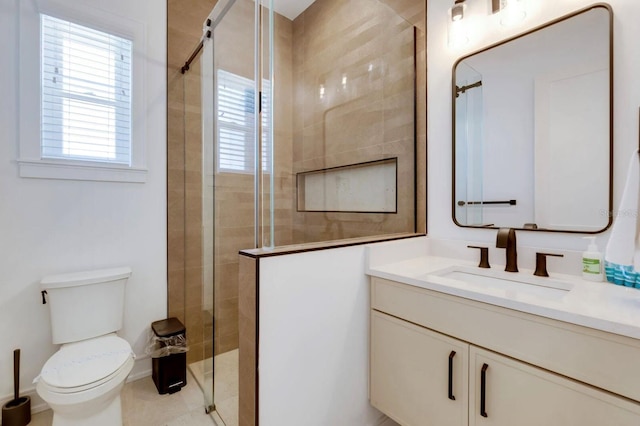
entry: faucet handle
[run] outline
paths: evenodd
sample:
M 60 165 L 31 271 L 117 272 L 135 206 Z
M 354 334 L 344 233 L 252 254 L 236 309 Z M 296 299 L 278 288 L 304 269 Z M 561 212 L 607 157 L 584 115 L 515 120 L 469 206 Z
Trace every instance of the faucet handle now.
M 560 257 L 564 257 L 564 254 L 543 253 L 537 252 L 536 255 L 536 268 L 534 274 L 536 276 L 547 277 L 549 276 L 546 265 L 546 260 L 547 256 Z
M 479 249 L 480 251 L 480 262 L 478 266 L 478 267 L 483 268 L 490 268 L 490 266 L 488 258 L 489 252 L 489 247 L 473 246 L 469 245 L 468 248 Z

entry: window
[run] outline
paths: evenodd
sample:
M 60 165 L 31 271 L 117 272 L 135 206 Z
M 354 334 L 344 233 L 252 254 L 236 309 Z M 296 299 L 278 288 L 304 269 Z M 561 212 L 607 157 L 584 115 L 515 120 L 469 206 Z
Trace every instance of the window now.
M 42 14 L 41 25 L 41 158 L 95 161 L 131 165 L 131 70 L 132 42 L 126 39 Z
M 217 168 L 218 172 L 253 173 L 255 169 L 254 135 L 255 131 L 255 86 L 254 81 L 220 69 L 217 73 L 217 109 L 218 117 L 217 121 L 218 143 Z M 262 170 L 268 172 L 271 166 L 270 119 L 270 85 L 267 80 L 263 80 L 262 112 L 261 116 L 262 132 Z
M 151 146 L 163 147 L 166 134 L 163 126 L 152 125 L 148 117 L 159 123 L 166 118 L 166 50 L 162 43 L 149 43 L 149 34 L 165 34 L 151 25 L 147 13 L 130 4 L 102 9 L 93 1 L 38 0 L 19 2 L 19 154 L 17 161 L 20 176 L 26 178 L 55 179 L 142 183 L 147 181 L 147 155 Z M 147 134 L 154 135 L 152 140 L 147 139 Z

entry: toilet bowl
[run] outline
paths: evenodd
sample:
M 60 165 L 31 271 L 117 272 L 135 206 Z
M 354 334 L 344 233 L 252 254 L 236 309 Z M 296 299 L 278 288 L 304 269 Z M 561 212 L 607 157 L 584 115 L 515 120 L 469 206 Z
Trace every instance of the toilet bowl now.
M 53 426 L 122 426 L 121 392 L 124 383 L 134 364 L 134 354 L 129 343 L 114 333 L 121 328 L 124 293 L 124 284 L 131 272 L 127 267 L 116 269 L 48 277 L 41 282 L 42 288 L 46 289 L 51 309 L 53 343 L 62 343 L 60 349 L 47 360 L 37 380 L 36 391 L 44 401 L 48 403 L 53 412 Z

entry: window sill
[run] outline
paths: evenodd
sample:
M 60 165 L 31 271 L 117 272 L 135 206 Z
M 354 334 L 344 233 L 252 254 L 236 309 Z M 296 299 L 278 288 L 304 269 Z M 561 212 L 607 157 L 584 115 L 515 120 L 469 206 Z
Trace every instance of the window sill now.
M 20 177 L 31 178 L 74 180 L 116 182 L 145 183 L 147 175 L 146 169 L 100 163 L 45 160 L 25 160 L 18 160 Z

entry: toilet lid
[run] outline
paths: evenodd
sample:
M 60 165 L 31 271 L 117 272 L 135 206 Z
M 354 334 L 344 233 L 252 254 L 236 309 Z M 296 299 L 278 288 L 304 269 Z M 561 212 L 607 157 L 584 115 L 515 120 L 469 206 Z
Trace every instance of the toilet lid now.
M 98 381 L 110 375 L 119 369 L 127 360 L 133 356 L 131 347 L 127 341 L 113 334 L 64 345 L 45 364 L 39 377 L 51 386 L 62 388 L 74 388 Z

